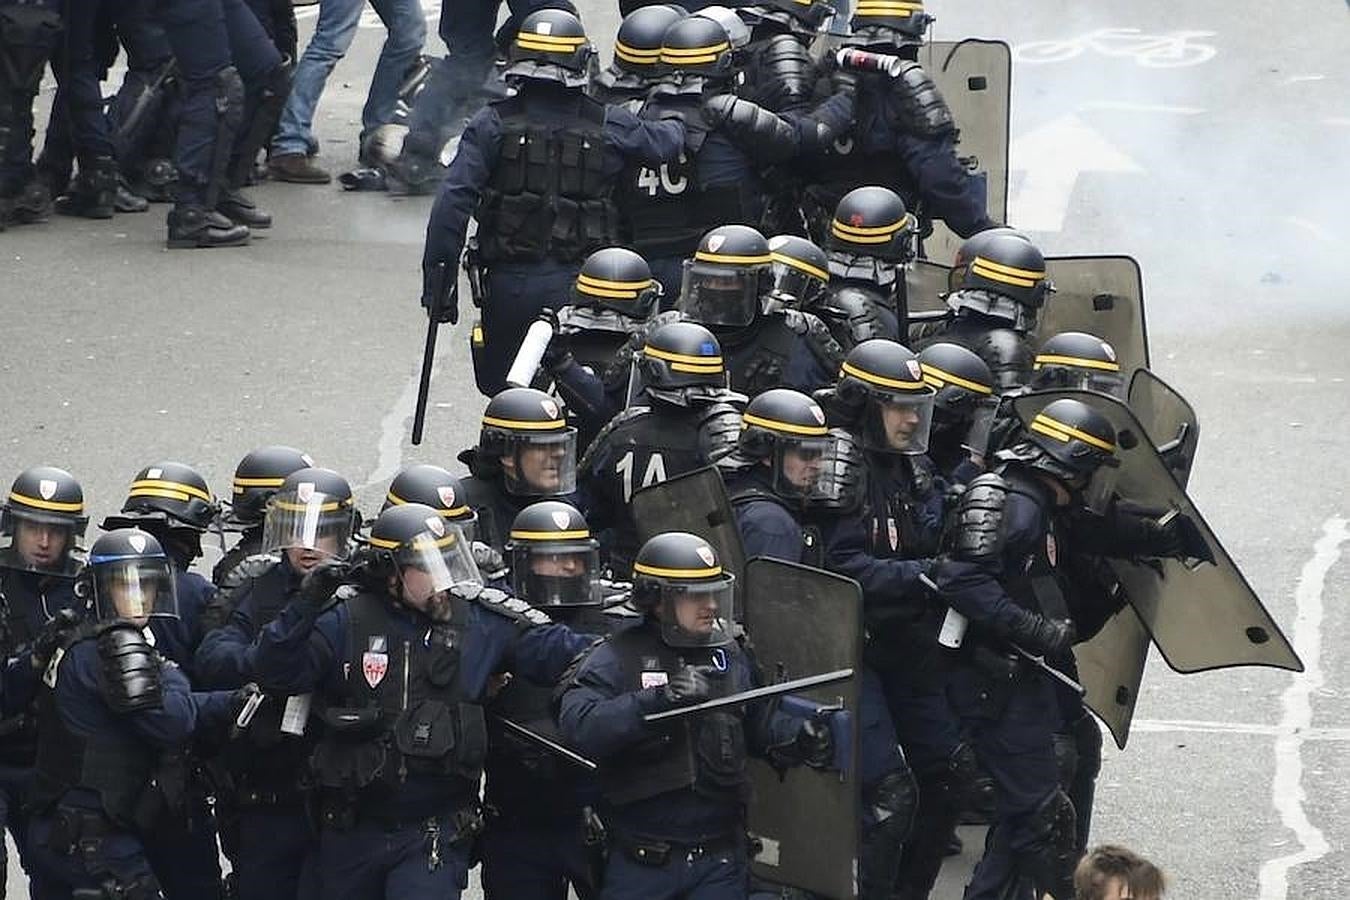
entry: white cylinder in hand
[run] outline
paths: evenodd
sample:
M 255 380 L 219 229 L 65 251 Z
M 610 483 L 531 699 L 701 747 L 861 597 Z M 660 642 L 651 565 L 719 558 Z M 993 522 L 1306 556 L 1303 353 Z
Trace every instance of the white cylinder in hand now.
M 554 333 L 549 321 L 538 320 L 531 324 L 505 379 L 508 385 L 518 387 L 528 387 L 532 382 Z
M 949 608 L 940 630 L 938 641 L 940 645 L 953 649 L 960 649 L 968 626 L 968 618 L 954 609 Z

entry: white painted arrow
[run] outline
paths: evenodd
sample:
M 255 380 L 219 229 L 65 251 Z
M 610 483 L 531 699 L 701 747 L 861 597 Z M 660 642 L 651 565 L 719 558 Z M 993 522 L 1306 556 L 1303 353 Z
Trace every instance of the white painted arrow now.
M 1071 113 L 1046 123 L 1012 141 L 1010 156 L 1013 171 L 1023 177 L 1014 178 L 1010 200 L 1010 224 L 1021 229 L 1038 232 L 1058 232 L 1062 230 L 1074 188 L 1082 172 L 1141 172 L 1140 166 L 1075 114 Z

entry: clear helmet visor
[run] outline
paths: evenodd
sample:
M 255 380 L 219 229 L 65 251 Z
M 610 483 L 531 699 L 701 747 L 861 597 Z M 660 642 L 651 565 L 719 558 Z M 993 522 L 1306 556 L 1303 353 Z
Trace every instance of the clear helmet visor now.
M 838 473 L 840 461 L 847 454 L 842 445 L 848 438 L 841 432 L 834 431 L 819 437 L 806 437 L 778 441 L 773 459 L 774 475 L 774 492 L 781 497 L 797 498 L 807 503 L 828 500 L 837 496 L 839 490 Z
M 600 568 L 597 542 L 521 542 L 512 548 L 512 582 L 517 596 L 535 606 L 592 606 L 601 603 L 599 576 Z
M 58 576 L 70 576 L 76 574 L 80 565 L 79 559 L 71 553 L 77 549 L 84 530 L 85 520 L 74 522 L 68 519 L 16 510 L 5 510 L 3 533 L 0 533 L 0 567 Z
M 826 291 L 826 283 L 784 262 L 774 262 L 771 268 L 773 279 L 773 296 L 789 308 L 810 311 L 819 301 Z
M 734 577 L 728 574 L 719 580 L 710 582 L 668 583 L 662 584 L 660 613 L 662 638 L 670 647 L 719 647 L 733 641 Z
M 353 522 L 352 509 L 345 501 L 318 491 L 302 491 L 290 490 L 278 493 L 269 500 L 264 522 L 262 545 L 264 552 L 279 552 L 285 550 L 306 550 L 329 557 L 347 558 Z
M 744 327 L 752 323 L 760 308 L 760 269 L 738 269 L 686 259 L 683 265 L 683 276 L 680 294 L 675 307 L 690 319 L 706 326 Z
M 178 617 L 178 609 L 175 580 L 169 560 L 162 558 L 133 558 L 125 560 L 106 562 L 91 566 L 93 597 L 97 616 L 102 621 L 123 620 L 138 621 L 154 617 Z
M 506 490 L 514 495 L 543 497 L 568 495 L 576 490 L 577 430 L 570 427 L 550 434 L 538 434 L 517 438 L 501 460 Z
M 1123 375 L 1117 370 L 1104 369 L 1100 370 L 1083 367 L 1058 365 L 1042 365 L 1033 372 L 1031 386 L 1033 390 L 1081 389 L 1110 395 L 1122 400 L 1126 400 L 1127 388 Z
M 973 401 L 971 417 L 962 446 L 967 450 L 982 456 L 987 455 L 990 449 L 989 445 L 1000 404 L 999 398 L 991 396 Z
M 450 592 L 456 588 L 467 585 L 483 585 L 482 576 L 474 560 L 470 543 L 455 524 L 447 524 L 441 529 L 428 529 L 399 547 L 394 556 L 403 602 L 437 621 L 447 621 L 450 616 Z
M 859 501 L 862 484 L 863 462 L 861 448 L 853 436 L 842 430 L 832 430 L 833 441 L 822 453 L 820 471 L 813 494 L 809 501 L 811 505 L 834 509 L 850 509 Z
M 927 452 L 934 408 L 934 394 L 923 396 L 906 397 L 893 394 L 873 394 L 869 396 L 864 423 L 864 444 L 867 449 L 880 452 L 919 455 Z

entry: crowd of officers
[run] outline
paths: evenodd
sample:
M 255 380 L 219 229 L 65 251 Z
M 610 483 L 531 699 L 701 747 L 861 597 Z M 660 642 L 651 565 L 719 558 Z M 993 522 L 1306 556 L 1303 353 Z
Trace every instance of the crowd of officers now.
M 805 564 L 855 579 L 863 594 L 864 653 L 859 672 L 857 893 L 863 898 L 928 898 L 961 817 L 981 809 L 992 825 L 966 898 L 1067 897 L 1088 837 L 1102 735 L 1071 684 L 1074 643 L 1092 636 L 1125 602 L 1102 559 L 1205 556 L 1184 513 L 1159 521 L 1112 496 L 1117 432 L 1091 404 L 1065 397 L 1019 418 L 1008 399 L 1045 387 L 1123 396 L 1121 365 L 1108 342 L 1080 332 L 1033 338 L 1050 286 L 1042 253 L 1022 234 L 987 220 L 981 184 L 956 157 L 956 128 L 912 54 L 927 22 L 919 3 L 862 0 L 847 38 L 873 72 L 822 65 L 806 51 L 825 21 L 818 5 L 786 0 L 733 11 L 643 7 L 625 17 L 611 68 L 594 75 L 589 43 L 575 14 L 551 8 L 526 15 L 506 54 L 510 94 L 471 118 L 438 195 L 428 230 L 424 302 L 434 322 L 457 318 L 456 273 L 465 252 L 482 321 L 474 328 L 476 378 L 487 400 L 478 443 L 459 455 L 467 473 L 414 464 L 398 474 L 373 520 L 358 514 L 349 481 L 290 447 L 262 446 L 239 461 L 226 505 L 190 465 L 163 461 L 144 468 L 86 551 L 85 496 L 72 474 L 44 465 L 20 473 L 2 505 L 0 571 L 6 629 L 0 803 L 35 897 L 445 898 L 458 896 L 475 864 L 488 898 L 722 898 L 803 896 L 795 887 L 750 878 L 747 758 L 829 771 L 844 766 L 830 716 L 764 697 L 653 722 L 648 719 L 764 685 L 723 548 L 684 530 L 643 535 L 631 503 L 636 492 L 701 469 L 719 474 L 745 555 Z M 967 234 L 941 320 L 910 323 L 905 271 L 930 215 Z M 541 311 L 553 334 L 531 386 L 505 382 L 517 348 Z M 192 568 L 213 542 L 225 551 L 209 579 Z M 962 640 L 938 642 L 953 611 L 968 624 Z

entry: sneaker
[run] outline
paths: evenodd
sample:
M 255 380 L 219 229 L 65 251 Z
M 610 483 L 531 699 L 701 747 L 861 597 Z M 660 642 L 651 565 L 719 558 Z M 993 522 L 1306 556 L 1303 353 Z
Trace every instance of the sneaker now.
M 274 154 L 268 162 L 268 171 L 271 178 L 280 181 L 304 184 L 329 184 L 332 179 L 331 174 L 317 165 L 313 159 L 303 154 L 296 153 Z

